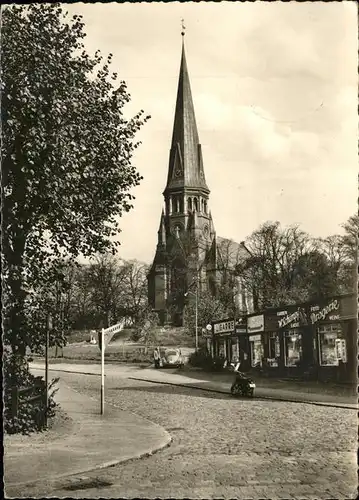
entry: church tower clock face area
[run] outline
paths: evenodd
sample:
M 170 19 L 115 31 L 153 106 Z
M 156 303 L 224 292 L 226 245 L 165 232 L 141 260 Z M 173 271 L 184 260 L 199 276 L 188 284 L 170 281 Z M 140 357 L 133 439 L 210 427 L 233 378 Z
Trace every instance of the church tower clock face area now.
M 174 302 L 179 304 L 185 301 L 177 299 L 182 292 L 182 299 L 187 290 L 179 290 L 172 278 L 175 270 L 171 267 L 177 258 L 188 260 L 182 268 L 190 273 L 185 277 L 184 282 L 189 284 L 193 278 L 193 268 L 215 270 L 217 265 L 210 260 L 215 259 L 215 252 L 209 250 L 216 244 L 213 223 L 209 209 L 209 197 L 210 191 L 206 182 L 202 150 L 196 121 L 183 38 L 182 39 L 182 49 L 172 136 L 169 154 L 167 181 L 163 194 L 165 205 L 161 220 L 160 231 L 161 240 L 157 245 L 155 257 L 148 276 L 148 284 L 150 304 L 154 310 L 158 312 L 160 317 L 167 317 L 167 321 L 171 322 L 168 316 L 173 309 Z M 182 309 L 176 312 L 176 318 L 183 317 L 183 304 Z M 207 275 L 204 280 L 213 279 Z
M 177 167 L 174 173 L 175 177 L 177 177 L 177 178 L 182 176 L 182 170 L 178 167 Z
M 203 235 L 205 239 L 208 239 L 209 235 L 209 229 L 208 225 L 204 225 L 203 230 Z

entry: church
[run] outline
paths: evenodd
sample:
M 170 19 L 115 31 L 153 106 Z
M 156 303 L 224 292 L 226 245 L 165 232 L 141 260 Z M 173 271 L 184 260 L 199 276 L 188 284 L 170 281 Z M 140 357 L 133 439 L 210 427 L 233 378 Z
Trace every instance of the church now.
M 194 299 L 195 294 L 208 293 L 215 295 L 223 275 L 223 265 L 219 241 L 228 242 L 236 247 L 236 257 L 246 251 L 240 245 L 217 237 L 210 209 L 210 191 L 206 182 L 202 150 L 197 127 L 184 46 L 182 37 L 182 50 L 175 112 L 166 186 L 163 192 L 164 206 L 160 218 L 158 233 L 158 240 L 154 259 L 148 274 L 148 301 L 153 310 L 158 313 L 161 323 L 171 323 L 181 326 L 183 319 L 183 312 L 186 302 Z M 242 292 L 239 297 L 244 300 Z

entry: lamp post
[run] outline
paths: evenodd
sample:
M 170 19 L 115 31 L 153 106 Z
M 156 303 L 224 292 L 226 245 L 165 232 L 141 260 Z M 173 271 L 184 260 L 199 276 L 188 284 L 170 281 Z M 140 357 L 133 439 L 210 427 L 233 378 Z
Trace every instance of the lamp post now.
M 236 317 L 236 299 L 238 291 L 237 287 L 235 284 L 233 287 L 233 308 L 234 326 L 234 332 L 235 334 Z
M 198 350 L 198 288 L 196 285 L 196 289 L 195 293 L 191 292 L 192 291 L 188 291 L 183 295 L 186 297 L 190 294 L 194 295 L 195 297 L 195 347 L 196 353 Z
M 233 291 L 233 309 L 234 329 L 234 333 L 233 331 L 236 341 L 236 354 L 238 358 L 239 356 L 239 345 L 238 338 L 236 334 L 237 333 L 236 328 L 236 320 L 237 322 L 236 313 L 236 305 L 237 307 L 236 301 L 238 290 L 237 286 L 235 285 L 234 284 Z M 233 361 L 232 356 L 233 358 L 233 345 L 231 340 L 231 361 Z
M 210 345 L 210 354 L 213 358 L 214 356 L 214 339 L 212 330 L 212 326 L 211 324 L 207 324 L 206 326 L 206 330 L 208 334 L 211 334 L 212 332 L 211 338 L 212 336 L 212 341 Z
M 195 293 L 194 293 L 189 290 L 187 290 L 187 292 L 183 295 L 186 297 L 190 294 L 191 294 L 195 296 L 195 325 L 196 345 L 196 353 L 198 350 L 198 270 L 196 276 L 196 282 L 195 280 L 196 285 L 196 289 Z

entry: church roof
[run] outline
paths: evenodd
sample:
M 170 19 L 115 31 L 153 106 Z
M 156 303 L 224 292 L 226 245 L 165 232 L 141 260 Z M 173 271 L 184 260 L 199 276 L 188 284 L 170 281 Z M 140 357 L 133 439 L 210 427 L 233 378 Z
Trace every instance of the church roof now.
M 197 188 L 201 189 L 209 193 L 204 174 L 202 154 L 196 122 L 191 90 L 186 59 L 184 45 L 183 43 L 177 95 L 172 139 L 169 162 L 167 185 L 165 191 L 170 189 Z
M 242 264 L 248 259 L 249 255 L 248 250 L 247 252 L 246 247 L 241 244 L 229 239 L 221 237 L 217 237 L 217 247 L 218 263 L 218 267 L 224 269 L 235 269 L 236 265 Z

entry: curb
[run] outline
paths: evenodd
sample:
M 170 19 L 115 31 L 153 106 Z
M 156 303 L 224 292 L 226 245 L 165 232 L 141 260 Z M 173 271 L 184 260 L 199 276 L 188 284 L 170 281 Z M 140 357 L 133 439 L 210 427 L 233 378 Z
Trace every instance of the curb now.
M 336 408 L 358 411 L 358 407 L 350 406 L 343 404 L 305 400 L 291 399 L 282 397 L 266 396 L 261 396 L 255 399 L 260 400 L 270 400 L 274 401 L 307 404 L 316 406 Z M 215 389 L 200 387 L 191 384 L 185 384 L 169 382 L 154 380 L 132 377 L 126 377 L 126 378 L 145 382 L 154 383 L 165 385 L 181 387 L 187 388 L 220 394 L 230 395 L 230 392 L 219 389 Z M 56 371 L 68 373 L 89 375 L 100 376 L 100 374 L 96 374 L 89 372 L 81 372 L 77 371 L 63 370 L 55 368 L 49 368 L 50 371 Z M 35 370 L 40 368 L 33 367 Z
M 49 368 L 49 371 L 54 371 L 66 373 L 80 374 L 85 375 L 89 375 L 101 377 L 101 373 L 86 372 L 78 371 L 73 371 L 61 369 L 53 368 Z M 32 368 L 34 370 L 40 370 L 40 368 L 34 367 L 29 367 Z M 103 375 L 106 377 L 106 374 Z
M 268 396 L 260 396 L 255 400 L 269 400 L 281 402 L 286 402 L 302 404 L 307 404 L 317 406 L 336 408 L 359 411 L 357 407 L 332 403 L 320 402 L 316 401 L 304 400 L 300 400 L 284 398 Z M 173 386 L 181 387 L 204 391 L 213 393 L 224 394 L 230 396 L 230 392 L 218 389 L 206 388 L 190 384 L 185 384 L 169 382 L 132 377 L 127 377 L 128 379 L 140 381 L 157 384 Z
M 56 481 L 62 479 L 67 478 L 71 478 L 78 475 L 105 469 L 118 465 L 127 463 L 144 458 L 150 457 L 155 454 L 164 449 L 169 447 L 172 443 L 173 439 L 171 435 L 166 431 L 168 435 L 168 439 L 164 443 L 157 447 L 151 450 L 143 452 L 132 457 L 129 457 L 118 460 L 113 460 L 108 462 L 104 462 L 94 467 L 81 469 L 75 471 L 54 476 L 50 478 L 46 481 L 47 483 Z M 40 479 L 35 480 L 12 483 L 8 483 L 4 486 L 10 487 L 19 486 L 34 485 L 40 483 L 44 483 L 44 481 Z
M 68 370 L 59 368 L 49 367 L 49 371 L 53 371 L 67 373 L 80 374 L 84 375 L 101 376 L 101 373 L 87 372 L 82 371 Z M 30 369 L 41 371 L 45 371 L 43 367 L 36 366 L 32 366 L 30 363 Z M 106 378 L 106 373 L 104 375 Z
M 165 434 L 165 437 L 159 445 L 155 447 L 136 454 L 132 456 L 128 456 L 120 459 L 115 459 L 107 462 L 103 462 L 93 467 L 85 468 L 53 476 L 46 481 L 39 479 L 13 483 L 7 483 L 6 486 L 9 487 L 32 485 L 44 483 L 52 483 L 58 480 L 71 477 L 112 467 L 121 464 L 129 463 L 129 462 L 149 457 L 170 446 L 173 441 L 171 434 L 164 428 L 158 424 L 152 421 L 132 412 L 123 410 L 117 405 L 108 401 L 107 404 L 115 408 L 119 409 L 123 412 L 135 415 L 145 421 L 147 421 L 163 430 Z M 69 389 L 77 393 L 78 391 L 65 384 Z M 97 401 L 99 400 L 90 396 L 89 396 L 90 399 Z M 69 372 L 72 373 L 81 373 L 79 372 Z M 92 375 L 94 374 L 90 373 L 88 374 Z

